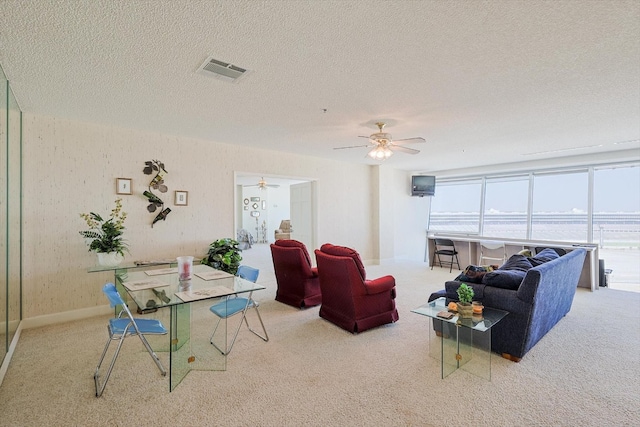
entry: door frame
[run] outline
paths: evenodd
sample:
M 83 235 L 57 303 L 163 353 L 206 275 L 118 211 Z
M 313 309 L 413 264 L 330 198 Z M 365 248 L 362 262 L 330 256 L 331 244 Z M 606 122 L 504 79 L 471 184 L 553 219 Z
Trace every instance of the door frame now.
M 242 186 L 252 182 L 256 182 L 262 178 L 269 183 L 270 178 L 274 182 L 288 185 L 305 182 L 311 182 L 312 200 L 313 205 L 311 215 L 311 228 L 313 248 L 317 247 L 318 237 L 318 208 L 317 179 L 310 177 L 293 176 L 264 173 L 252 171 L 234 171 L 234 189 L 233 193 L 234 219 L 234 229 L 232 235 L 236 236 L 237 231 L 242 225 L 243 204 L 242 195 Z M 269 234 L 266 241 L 270 241 Z M 267 229 L 267 234 L 271 231 Z M 309 250 L 314 250 L 310 247 Z

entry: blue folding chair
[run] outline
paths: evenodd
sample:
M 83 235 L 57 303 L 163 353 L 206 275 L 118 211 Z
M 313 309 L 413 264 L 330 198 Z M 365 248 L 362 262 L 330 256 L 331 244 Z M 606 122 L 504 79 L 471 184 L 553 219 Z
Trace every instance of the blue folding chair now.
M 228 355 L 232 349 L 242 324 L 244 322 L 249 330 L 254 334 L 266 342 L 268 341 L 268 336 L 265 327 L 258 309 L 259 304 L 251 298 L 251 293 L 248 298 L 242 297 L 234 297 L 228 298 L 210 307 L 210 311 L 218 317 L 216 325 L 210 337 L 210 343 L 224 355 Z M 222 319 L 226 319 L 238 313 L 242 313 L 242 317 L 235 331 L 233 338 L 228 346 L 223 349 L 214 342 L 214 336 Z M 255 283 L 259 274 L 259 270 L 248 266 L 241 265 L 238 269 L 237 276 Z M 246 316 L 247 310 L 252 308 L 255 309 L 262 328 L 264 335 L 261 335 L 250 327 Z
M 99 362 L 95 371 L 94 377 L 97 397 L 101 396 L 105 388 L 120 350 L 125 338 L 129 336 L 137 335 L 156 364 L 162 375 L 165 376 L 166 372 L 158 357 L 152 349 L 144 335 L 166 335 L 167 331 L 159 320 L 134 318 L 128 307 L 121 297 L 113 283 L 106 283 L 102 289 L 109 300 L 112 308 L 120 304 L 122 308 L 117 318 L 110 318 L 108 327 L 109 339 L 108 339 Z M 119 341 L 108 369 L 104 377 L 104 381 L 100 384 L 100 368 L 112 341 Z

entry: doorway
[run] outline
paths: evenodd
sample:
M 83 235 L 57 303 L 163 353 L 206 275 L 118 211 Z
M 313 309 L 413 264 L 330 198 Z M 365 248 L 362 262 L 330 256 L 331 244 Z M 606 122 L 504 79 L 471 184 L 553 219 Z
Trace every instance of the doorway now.
M 244 230 L 251 235 L 255 244 L 269 244 L 275 242 L 275 230 L 280 228 L 281 223 L 284 219 L 290 221 L 293 231 L 290 238 L 302 241 L 310 249 L 314 247 L 316 238 L 316 199 L 315 180 L 302 178 L 259 174 L 254 172 L 235 172 L 235 230 Z

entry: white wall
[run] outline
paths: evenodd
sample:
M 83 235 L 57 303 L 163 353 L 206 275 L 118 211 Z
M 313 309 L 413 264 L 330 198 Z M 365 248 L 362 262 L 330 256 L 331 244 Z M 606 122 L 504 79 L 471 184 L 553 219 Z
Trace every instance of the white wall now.
M 100 289 L 103 283 L 114 279 L 109 273 L 86 273 L 87 268 L 95 265 L 95 254 L 89 252 L 78 232 L 87 226 L 78 214 L 93 211 L 107 215 L 114 205 L 116 177 L 132 178 L 134 195 L 122 196 L 124 209 L 128 214 L 125 234 L 131 253 L 125 261 L 159 258 L 172 258 L 178 255 L 203 256 L 212 240 L 235 235 L 234 171 L 246 170 L 246 158 L 252 158 L 264 174 L 305 177 L 317 180 L 318 196 L 318 241 L 346 245 L 357 249 L 365 260 L 374 259 L 373 222 L 369 209 L 372 200 L 370 167 L 272 151 L 255 149 L 195 139 L 152 133 L 44 116 L 24 114 L 24 254 L 23 309 L 24 319 L 75 310 L 91 309 L 106 304 Z M 168 173 L 165 179 L 170 191 L 164 196 L 165 204 L 172 209 L 166 221 L 149 226 L 154 215 L 146 211 L 147 201 L 142 195 L 151 177 L 142 173 L 145 160 L 159 159 L 165 163 Z M 173 190 L 189 190 L 189 206 L 173 206 Z
M 423 261 L 426 242 L 426 234 L 430 197 L 412 197 L 410 192 L 411 184 L 411 173 L 404 171 L 395 170 L 390 178 L 393 183 L 393 190 L 389 190 L 394 196 L 393 208 L 395 213 L 394 231 L 391 237 L 395 240 L 394 251 L 394 259 L 407 259 L 417 261 Z

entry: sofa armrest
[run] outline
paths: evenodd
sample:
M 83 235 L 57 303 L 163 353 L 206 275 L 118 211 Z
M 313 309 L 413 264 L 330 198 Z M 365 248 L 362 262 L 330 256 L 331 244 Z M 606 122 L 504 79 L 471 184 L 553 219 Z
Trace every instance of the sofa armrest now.
M 377 294 L 385 292 L 392 290 L 395 286 L 395 280 L 393 276 L 388 275 L 376 279 L 370 280 L 365 280 L 364 282 L 366 293 L 370 295 Z
M 536 295 L 540 279 L 540 272 L 534 269 L 530 269 L 527 273 L 520 286 L 517 290 L 517 297 L 521 300 L 530 304 L 532 304 Z

